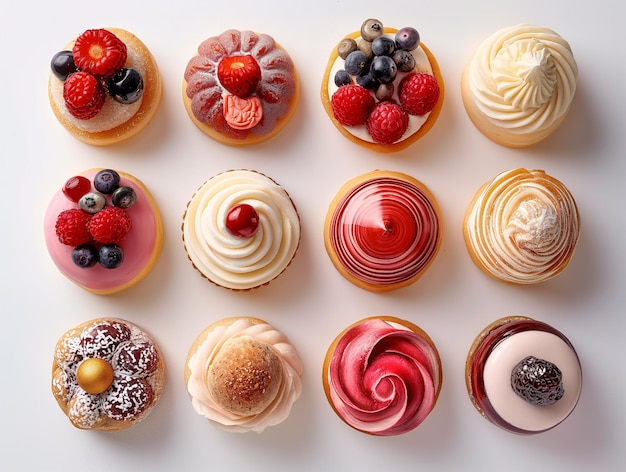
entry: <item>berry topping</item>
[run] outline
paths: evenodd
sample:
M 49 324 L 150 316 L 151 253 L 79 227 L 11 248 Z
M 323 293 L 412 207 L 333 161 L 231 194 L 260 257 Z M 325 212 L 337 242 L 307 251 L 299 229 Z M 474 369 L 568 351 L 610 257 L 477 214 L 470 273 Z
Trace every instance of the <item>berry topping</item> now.
M 105 78 L 112 75 L 124 66 L 127 58 L 127 49 L 125 44 L 111 32 L 103 29 L 92 29 L 86 31 L 76 39 L 74 46 L 72 50 L 76 66 L 81 70 Z
M 399 89 L 399 98 L 402 108 L 408 113 L 414 115 L 423 115 L 431 111 L 438 102 L 440 94 L 440 89 L 435 77 L 429 74 L 421 73 L 417 73 L 406 76 L 401 82 Z
M 113 269 L 119 267 L 122 263 L 124 259 L 123 251 L 119 245 L 113 244 L 105 244 L 100 247 L 99 254 L 99 261 L 101 266 L 108 269 Z
M 338 56 L 345 60 L 349 54 L 357 49 L 357 43 L 354 39 L 350 38 L 344 38 L 337 47 L 337 52 Z
M 104 194 L 112 194 L 115 189 L 119 186 L 120 182 L 120 176 L 115 170 L 109 169 L 104 169 L 99 171 L 94 178 L 94 186 L 96 190 Z
M 360 75 L 363 71 L 367 70 L 369 64 L 368 59 L 366 55 L 363 51 L 359 50 L 355 50 L 348 55 L 345 60 L 344 67 L 347 72 L 351 75 L 356 76 Z
M 562 380 L 562 373 L 558 367 L 551 362 L 531 356 L 528 356 L 517 364 L 513 369 L 511 375 L 511 386 L 515 393 L 529 403 L 538 406 L 552 405 L 562 398 L 565 393 Z
M 393 58 L 386 56 L 376 56 L 372 62 L 370 68 L 370 72 L 373 78 L 378 82 L 382 84 L 391 84 L 395 80 L 397 72 L 397 66 Z
M 411 27 L 403 27 L 397 31 L 395 37 L 395 41 L 398 49 L 409 51 L 415 50 L 418 46 L 420 41 L 420 37 L 418 31 Z
M 362 23 L 360 33 L 361 31 L 361 37 L 368 42 L 372 42 L 376 38 L 380 36 L 384 33 L 383 23 L 376 19 L 367 19 Z
M 346 70 L 342 69 L 341 69 L 336 72 L 336 73 L 334 77 L 334 82 L 337 87 L 340 87 L 344 85 L 348 85 L 352 83 L 352 80 L 350 75 Z
M 399 49 L 397 49 L 394 53 L 392 57 L 396 65 L 398 70 L 402 72 L 411 72 L 414 68 L 415 70 L 416 62 L 415 58 L 410 51 Z
M 84 268 L 88 268 L 94 266 L 98 261 L 98 251 L 93 245 L 89 244 L 81 244 L 73 249 L 72 254 L 72 259 L 75 264 L 79 267 Z
M 79 208 L 85 212 L 93 215 L 103 209 L 106 205 L 106 201 L 105 197 L 101 194 L 97 192 L 88 192 L 82 196 L 78 202 Z
M 88 120 L 98 114 L 104 104 L 106 97 L 106 93 L 100 81 L 94 76 L 87 72 L 80 71 L 69 75 L 63 85 L 63 97 L 67 108 L 70 114 L 79 119 Z
M 379 36 L 372 41 L 372 53 L 376 56 L 389 56 L 393 54 L 396 48 L 395 41 L 387 36 Z
M 259 216 L 254 207 L 248 204 L 240 204 L 233 207 L 228 213 L 226 219 L 226 227 L 230 233 L 237 237 L 248 238 L 252 237 L 257 232 L 259 224 Z
M 128 104 L 136 102 L 143 95 L 144 85 L 143 79 L 141 75 L 136 69 L 128 68 L 123 68 L 110 77 L 107 81 L 107 86 L 109 94 L 117 101 L 121 103 Z
M 233 95 L 240 97 L 246 97 L 254 93 L 258 84 L 261 79 L 261 70 L 259 65 L 252 55 L 235 55 L 226 57 L 219 62 L 217 72 L 219 80 L 223 88 Z
M 352 126 L 364 124 L 367 117 L 374 106 L 375 100 L 373 96 L 365 89 L 358 85 L 346 85 L 338 89 L 333 95 L 331 99 L 331 104 L 334 116 L 343 126 Z
M 119 207 L 125 209 L 129 208 L 136 203 L 137 199 L 136 193 L 132 187 L 124 186 L 119 186 L 113 193 L 111 197 L 111 201 L 114 206 Z
M 91 182 L 86 177 L 82 176 L 74 176 L 67 180 L 62 189 L 63 194 L 71 201 L 78 202 L 83 195 L 87 193 L 91 190 Z
M 67 50 L 63 50 L 56 53 L 51 60 L 51 69 L 54 75 L 61 80 L 65 81 L 69 75 L 77 71 L 72 52 Z
M 373 108 L 366 122 L 366 126 L 369 133 L 376 142 L 382 144 L 390 144 L 399 140 L 404 134 L 408 127 L 408 114 L 397 104 L 390 101 L 383 101 L 376 104 Z
M 123 240 L 131 229 L 131 220 L 125 209 L 111 206 L 103 209 L 91 217 L 89 224 L 89 230 L 94 240 L 103 243 L 117 243 Z
M 89 224 L 91 219 L 90 215 L 77 208 L 65 210 L 58 215 L 55 226 L 56 235 L 58 239 L 62 244 L 72 246 L 78 246 L 91 241 L 92 237 L 89 231 Z

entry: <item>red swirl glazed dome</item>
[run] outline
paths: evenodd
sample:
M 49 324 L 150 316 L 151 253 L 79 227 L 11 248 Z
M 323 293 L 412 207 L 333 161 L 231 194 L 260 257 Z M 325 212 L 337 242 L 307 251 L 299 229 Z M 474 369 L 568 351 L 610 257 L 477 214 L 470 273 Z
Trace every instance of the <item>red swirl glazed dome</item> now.
M 422 183 L 405 174 L 386 171 L 375 171 L 353 179 L 343 186 L 331 204 L 326 218 L 325 229 L 325 241 L 327 251 L 337 269 L 350 281 L 363 288 L 375 291 L 388 291 L 406 286 L 416 281 L 431 264 L 438 252 L 441 242 L 441 226 L 438 207 L 434 197 Z

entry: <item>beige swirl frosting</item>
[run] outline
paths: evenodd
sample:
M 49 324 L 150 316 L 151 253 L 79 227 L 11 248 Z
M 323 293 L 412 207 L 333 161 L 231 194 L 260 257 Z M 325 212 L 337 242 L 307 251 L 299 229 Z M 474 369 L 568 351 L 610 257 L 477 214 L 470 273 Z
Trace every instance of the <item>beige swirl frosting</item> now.
M 194 409 L 220 429 L 235 432 L 255 431 L 260 433 L 266 428 L 280 423 L 287 418 L 295 401 L 299 398 L 302 388 L 301 382 L 302 368 L 301 361 L 295 349 L 284 334 L 261 320 L 246 318 L 238 318 L 215 324 L 207 329 L 196 342 L 197 349 L 189 355 L 187 363 L 187 390 L 191 397 Z M 252 340 L 269 350 L 273 359 L 277 359 L 278 369 L 275 385 L 268 385 L 267 391 L 272 393 L 262 400 L 263 407 L 259 410 L 258 403 L 246 414 L 240 403 L 246 403 L 246 395 L 239 390 L 241 401 L 237 406 L 225 405 L 215 393 L 220 388 L 215 386 L 217 377 L 212 370 L 219 369 L 220 357 L 235 344 L 240 343 L 244 344 Z M 244 365 L 234 367 L 231 362 L 229 371 L 246 370 Z
M 236 290 L 245 290 L 266 284 L 279 275 L 290 263 L 298 248 L 300 237 L 300 224 L 296 208 L 286 191 L 270 178 L 258 172 L 246 170 L 233 170 L 213 176 L 199 189 L 188 204 L 183 223 L 183 238 L 188 255 L 193 264 L 200 272 L 217 285 Z M 226 219 L 229 211 L 238 204 L 249 204 L 255 209 L 259 216 L 258 230 L 252 237 L 242 238 L 231 234 L 226 226 Z
M 528 170 L 520 168 L 502 173 L 480 189 L 466 214 L 464 232 L 467 247 L 474 261 L 494 277 L 508 282 L 524 284 L 540 282 L 554 277 L 566 267 L 574 251 L 579 235 L 580 219 L 575 201 L 568 189 L 559 181 L 540 170 Z
M 575 93 L 578 70 L 569 44 L 555 32 L 547 28 L 526 24 L 521 24 L 499 30 L 481 43 L 468 66 L 467 74 L 471 93 L 480 112 L 493 123 L 511 133 L 524 134 L 536 132 L 548 128 L 560 120 L 568 111 Z

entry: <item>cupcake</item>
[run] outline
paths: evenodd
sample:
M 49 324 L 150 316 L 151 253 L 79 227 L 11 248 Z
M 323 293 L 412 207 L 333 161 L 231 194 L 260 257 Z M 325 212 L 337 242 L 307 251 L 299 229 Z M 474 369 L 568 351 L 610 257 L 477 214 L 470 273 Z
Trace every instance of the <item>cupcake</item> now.
M 377 152 L 391 152 L 403 150 L 418 140 L 430 130 L 436 121 L 443 105 L 444 91 L 443 80 L 435 57 L 421 41 L 417 30 L 409 26 L 398 29 L 384 27 L 378 19 L 368 19 L 363 22 L 359 31 L 346 35 L 331 53 L 321 84 L 321 101 L 329 117 L 338 130 L 351 141 Z
M 527 23 L 500 29 L 482 42 L 467 63 L 462 75 L 461 86 L 463 103 L 471 120 L 480 132 L 493 141 L 503 146 L 516 147 L 531 146 L 547 138 L 559 127 L 569 112 L 575 94 L 578 71 L 576 62 L 569 44 L 553 30 Z
M 579 237 L 580 219 L 574 198 L 562 182 L 540 170 L 530 170 L 519 168 L 501 173 L 478 190 L 466 212 L 463 227 L 463 233 L 468 252 L 477 266 L 488 275 L 500 281 L 518 284 L 530 284 L 542 282 L 553 278 L 564 270 L 572 257 Z
M 298 213 L 293 202 L 285 190 L 272 179 L 256 171 L 239 169 L 224 172 L 212 177 L 201 186 L 191 198 L 184 213 L 182 227 L 184 246 L 192 265 L 207 279 L 216 285 L 233 290 L 247 290 L 265 285 L 280 275 L 294 258 L 299 245 L 301 228 Z
M 324 239 L 326 250 L 336 269 L 348 280 L 360 288 L 376 292 L 390 291 L 408 286 L 418 280 L 434 260 L 440 248 L 442 237 L 442 226 L 437 202 L 426 186 L 409 175 L 397 172 L 376 170 L 351 179 L 343 185 L 330 204 L 325 220 Z
M 58 404 L 76 428 L 111 432 L 126 429 L 143 420 L 159 402 L 165 384 L 165 368 L 162 356 L 154 340 L 138 326 L 128 321 L 116 318 L 100 318 L 85 322 L 66 332 L 59 339 L 55 348 L 52 372 L 52 392 Z
M 130 32 L 117 28 L 86 30 L 52 57 L 50 78 L 48 83 L 49 99 L 53 111 L 58 120 L 67 131 L 79 140 L 92 145 L 110 145 L 127 139 L 137 134 L 148 125 L 158 109 L 162 93 L 161 77 L 155 60 L 146 45 Z
M 272 137 L 285 127 L 294 113 L 299 97 L 299 82 L 296 69 L 288 53 L 270 35 L 230 29 L 217 36 L 206 39 L 198 47 L 197 53 L 189 61 L 184 74 L 183 87 L 183 100 L 190 118 L 205 134 L 222 143 L 235 146 L 260 143 Z
M 163 229 L 161 215 L 156 202 L 146 186 L 134 176 L 120 171 L 98 168 L 85 171 L 70 177 L 55 193 L 49 203 L 45 214 L 43 229 L 46 246 L 54 263 L 63 275 L 80 287 L 95 294 L 106 295 L 122 291 L 134 286 L 145 278 L 155 265 L 160 255 L 163 243 Z
M 254 431 L 260 434 L 266 428 L 283 422 L 289 415 L 293 405 L 301 393 L 302 364 L 295 349 L 290 343 L 286 336 L 261 319 L 248 317 L 222 319 L 210 325 L 199 334 L 189 350 L 184 371 L 185 383 L 195 411 L 206 418 L 219 429 L 231 432 L 243 432 Z
M 323 365 L 322 382 L 329 403 L 341 420 L 358 431 L 379 436 L 393 436 L 408 432 L 419 426 L 435 407 L 442 384 L 442 373 L 440 357 L 434 343 L 422 329 L 410 322 L 393 317 L 383 316 L 364 319 L 350 326 L 337 336 L 328 349 Z
M 479 413 L 488 420 L 506 431 L 527 435 L 540 433 L 556 427 L 571 414 L 577 404 L 581 392 L 582 376 L 579 358 L 570 341 L 559 331 L 547 324 L 524 316 L 510 316 L 499 319 L 487 326 L 475 339 L 469 351 L 466 364 L 466 383 L 470 399 Z

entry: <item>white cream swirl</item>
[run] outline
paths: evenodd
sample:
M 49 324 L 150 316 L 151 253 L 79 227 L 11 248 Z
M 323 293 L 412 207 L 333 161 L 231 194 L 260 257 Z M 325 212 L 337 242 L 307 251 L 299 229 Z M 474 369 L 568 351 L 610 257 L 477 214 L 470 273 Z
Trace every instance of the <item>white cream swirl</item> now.
M 474 54 L 468 66 L 467 72 L 470 90 L 476 105 L 482 114 L 495 125 L 515 134 L 526 134 L 543 130 L 557 123 L 568 111 L 575 94 L 578 70 L 570 45 L 559 35 L 551 29 L 528 24 L 520 24 L 497 31 L 482 42 Z
M 282 273 L 294 257 L 300 241 L 300 223 L 296 208 L 286 191 L 270 178 L 258 172 L 246 170 L 233 170 L 213 176 L 195 193 L 188 205 L 183 222 L 183 239 L 189 257 L 195 267 L 205 276 L 215 284 L 235 290 L 245 290 L 266 284 Z M 255 235 L 249 238 L 238 237 L 230 233 L 226 226 L 226 218 L 230 209 L 239 204 L 250 204 L 259 215 L 259 227 Z
M 266 323 L 256 323 L 247 318 L 240 318 L 231 323 L 217 324 L 206 333 L 206 337 L 198 346 L 197 350 L 188 358 L 187 367 L 189 371 L 187 386 L 195 410 L 214 424 L 217 428 L 233 432 L 241 432 L 254 431 L 260 433 L 267 427 L 279 424 L 287 418 L 295 401 L 299 398 L 302 388 L 301 378 L 303 367 L 298 354 L 285 335 Z M 258 414 L 247 416 L 238 415 L 216 403 L 211 393 L 207 380 L 211 366 L 224 344 L 245 337 L 251 337 L 271 347 L 282 363 L 282 380 L 277 394 L 265 410 Z
M 474 261 L 496 278 L 513 283 L 528 284 L 547 280 L 557 275 L 566 267 L 574 251 L 580 232 L 580 219 L 575 201 L 568 189 L 559 181 L 540 170 L 528 170 L 521 168 L 501 173 L 479 191 L 466 214 L 464 231 L 467 247 Z

